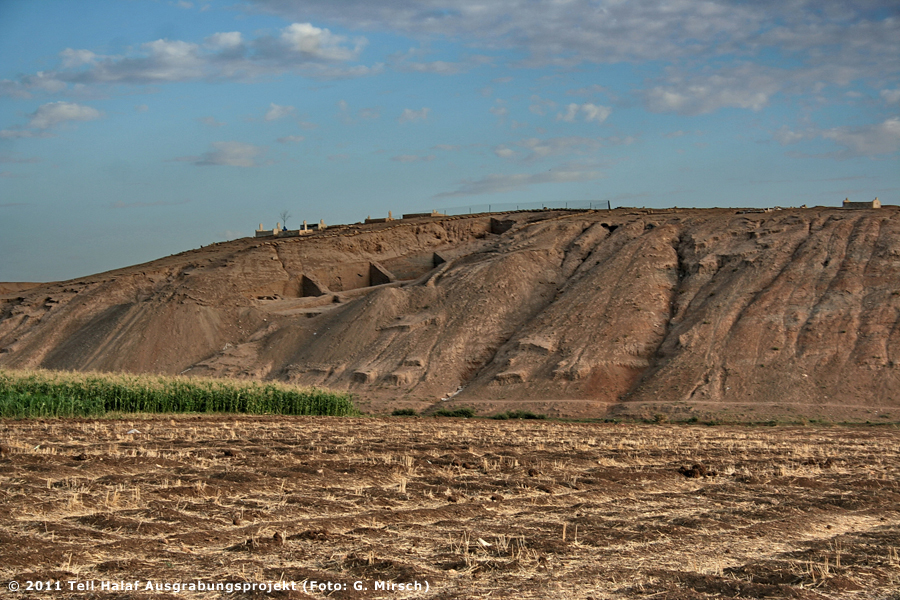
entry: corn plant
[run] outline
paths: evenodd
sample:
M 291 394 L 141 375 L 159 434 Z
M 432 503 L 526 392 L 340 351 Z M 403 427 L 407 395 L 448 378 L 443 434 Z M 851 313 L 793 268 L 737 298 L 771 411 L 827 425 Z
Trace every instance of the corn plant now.
M 282 383 L 123 374 L 66 372 L 39 370 L 30 371 L 0 370 L 0 417 L 26 418 L 31 417 L 89 417 L 112 413 L 227 413 L 346 416 L 359 414 L 349 395 L 315 388 L 302 388 Z

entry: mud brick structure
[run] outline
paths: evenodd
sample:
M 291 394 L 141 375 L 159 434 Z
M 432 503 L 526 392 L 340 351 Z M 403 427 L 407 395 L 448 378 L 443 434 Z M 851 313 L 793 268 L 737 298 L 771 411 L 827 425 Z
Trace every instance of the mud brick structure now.
M 867 202 L 851 202 L 847 197 L 843 202 L 843 208 L 864 209 L 864 208 L 875 209 L 881 208 L 881 204 L 877 196 L 873 201 Z

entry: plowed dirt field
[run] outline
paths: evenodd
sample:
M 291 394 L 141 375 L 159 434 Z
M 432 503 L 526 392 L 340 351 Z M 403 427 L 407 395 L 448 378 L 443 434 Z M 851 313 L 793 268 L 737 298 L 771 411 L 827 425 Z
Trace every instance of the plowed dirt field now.
M 0 575 L 3 588 L 16 581 L 21 591 L 4 597 L 41 598 L 465 598 L 692 599 L 709 598 L 900 599 L 900 430 L 889 427 L 718 427 L 405 418 L 176 417 L 123 420 L 0 421 Z M 174 591 L 174 586 L 273 583 L 272 591 Z M 170 590 L 147 592 L 148 583 Z

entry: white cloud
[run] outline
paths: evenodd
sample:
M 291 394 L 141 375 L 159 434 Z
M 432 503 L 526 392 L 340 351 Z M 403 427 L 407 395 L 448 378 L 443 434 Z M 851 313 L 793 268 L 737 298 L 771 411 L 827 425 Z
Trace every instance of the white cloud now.
M 6 79 L 0 80 L 0 96 L 7 96 L 15 98 L 31 98 L 31 93 L 26 88 L 23 83 Z M 66 87 L 64 83 L 62 87 Z
M 612 2 L 601 4 L 583 1 L 536 0 L 524 8 L 518 0 L 494 0 L 488 3 L 478 0 L 394 0 L 390 2 L 309 0 L 299 5 L 291 0 L 256 0 L 252 3 L 260 9 L 277 13 L 287 18 L 305 18 L 312 13 L 352 28 L 399 31 L 421 36 L 434 35 L 471 41 L 490 49 L 523 48 L 530 54 L 530 62 L 539 64 L 560 63 L 569 65 L 583 61 L 603 63 L 646 58 L 666 58 L 704 51 L 730 37 L 737 38 L 735 45 L 748 36 L 747 29 L 756 30 L 767 18 L 766 10 L 724 6 L 712 2 L 668 4 L 649 2 Z M 682 43 L 686 39 L 694 41 L 691 45 Z
M 686 115 L 692 115 L 709 113 L 725 107 L 734 107 L 759 111 L 767 105 L 770 99 L 782 86 L 776 75 L 784 75 L 750 65 L 744 65 L 738 68 L 723 70 L 717 73 L 688 77 L 670 71 L 667 82 L 663 85 L 658 85 L 645 92 L 646 105 L 652 112 L 673 112 Z
M 416 122 L 423 121 L 427 119 L 430 112 L 430 108 L 423 107 L 423 108 L 417 111 L 408 108 L 404 109 L 401 115 L 397 120 L 399 123 Z
M 208 116 L 206 117 L 198 118 L 197 121 L 205 125 L 212 127 L 220 127 L 225 125 L 225 123 L 218 121 L 212 116 Z
M 459 74 L 463 70 L 461 64 L 444 61 L 433 61 L 426 63 L 404 63 L 400 66 L 400 70 L 411 72 L 428 73 L 447 75 Z
M 601 139 L 576 136 L 569 136 L 544 139 L 534 138 L 526 138 L 519 141 L 516 145 L 530 152 L 523 160 L 530 161 L 538 160 L 550 156 L 591 153 L 603 146 Z
M 310 78 L 322 80 L 334 80 L 358 78 L 376 75 L 384 71 L 384 63 L 378 63 L 370 67 L 363 65 L 357 65 L 350 67 L 340 67 L 327 64 L 306 64 L 302 65 L 301 74 Z
M 569 104 L 565 113 L 557 113 L 557 120 L 561 120 L 567 122 L 574 122 L 576 116 L 579 108 L 579 105 L 573 103 Z
M 528 159 L 539 159 L 549 156 L 554 153 L 554 147 L 536 138 L 532 138 L 519 142 L 519 145 L 530 150 L 531 152 Z M 568 151 L 568 146 L 564 148 Z
M 292 106 L 282 106 L 272 103 L 264 116 L 264 121 L 271 121 L 283 118 L 292 114 L 296 109 Z
M 101 118 L 102 114 L 96 109 L 74 103 L 59 101 L 61 102 L 48 103 L 41 106 L 31 115 L 29 126 L 41 129 L 47 129 L 53 127 L 58 124 L 68 121 L 89 121 Z
M 355 59 L 366 44 L 365 38 L 350 40 L 308 23 L 294 23 L 280 31 L 278 35 L 263 35 L 247 41 L 240 32 L 220 32 L 207 37 L 202 44 L 179 40 L 161 39 L 138 45 L 138 51 L 116 56 L 100 56 L 88 50 L 68 48 L 60 53 L 60 69 L 23 76 L 15 80 L 0 80 L 0 95 L 27 98 L 35 91 L 54 93 L 64 90 L 70 85 L 113 84 L 143 85 L 203 79 L 246 79 L 264 75 L 296 72 L 316 79 L 339 79 L 371 75 L 383 71 L 383 64 L 342 67 L 337 64 Z
M 8 80 L 0 80 L 0 96 L 7 96 L 24 99 L 31 98 L 33 92 L 56 93 L 61 91 L 66 88 L 66 83 L 60 79 L 56 73 L 40 71 L 33 75 L 29 75 L 21 76 L 18 81 Z
M 773 134 L 773 138 L 781 145 L 786 145 L 793 144 L 808 138 L 808 134 L 793 131 L 786 126 L 783 126 Z
M 551 100 L 544 99 L 537 95 L 532 95 L 530 99 L 531 103 L 529 106 L 529 111 L 534 114 L 541 116 L 545 115 L 549 109 L 550 110 L 556 107 L 557 103 Z
M 575 103 L 571 103 L 567 106 L 566 113 L 557 113 L 557 120 L 561 120 L 567 122 L 574 122 L 580 112 L 583 116 L 584 121 L 591 122 L 601 123 L 606 120 L 612 111 L 610 107 L 601 106 L 588 103 L 580 105 Z
M 391 158 L 392 161 L 404 163 L 419 162 L 423 161 L 427 162 L 435 159 L 434 155 L 419 156 L 415 155 L 399 155 Z
M 431 148 L 435 150 L 450 151 L 456 151 L 460 149 L 460 145 L 442 144 L 437 144 Z
M 277 142 L 284 144 L 291 143 L 297 143 L 302 141 L 305 139 L 304 136 L 295 135 L 291 136 L 286 136 L 277 138 Z
M 786 126 L 782 127 L 773 134 L 773 138 L 781 145 L 789 145 L 803 140 L 822 139 L 830 140 L 844 148 L 842 151 L 815 155 L 807 154 L 801 155 L 829 158 L 847 158 L 857 156 L 875 156 L 896 153 L 900 148 L 900 117 L 891 117 L 880 123 L 857 127 L 839 127 L 827 129 L 807 128 L 801 131 L 794 131 Z
M 598 141 L 602 141 L 604 146 L 609 146 L 630 145 L 638 141 L 639 137 L 628 135 L 630 136 L 611 136 L 597 139 Z
M 53 137 L 53 134 L 45 131 L 36 131 L 19 128 L 8 129 L 0 130 L 0 139 L 13 139 L 30 138 Z
M 240 32 L 234 31 L 236 32 L 220 32 L 208 37 L 204 40 L 206 46 L 215 49 L 231 49 L 239 47 L 243 44 L 243 38 Z
M 140 80 L 153 82 L 160 81 L 178 81 L 191 79 L 199 77 L 203 74 L 204 60 L 199 54 L 199 47 L 195 44 L 182 41 L 171 41 L 161 39 L 141 45 L 149 57 L 145 60 L 123 61 L 117 64 L 115 69 L 109 70 L 115 80 L 122 76 L 124 81 L 128 81 L 130 77 L 136 77 Z M 136 67 L 133 74 L 129 72 L 128 66 Z
M 885 89 L 880 91 L 880 97 L 887 103 L 891 104 L 900 102 L 900 88 L 896 89 Z
M 575 89 L 568 90 L 566 95 L 586 95 L 590 96 L 600 94 L 608 94 L 611 92 L 607 87 L 597 84 Z
M 414 62 L 410 62 L 403 60 L 398 61 L 395 66 L 398 70 L 406 72 L 427 73 L 441 75 L 455 75 L 467 72 L 477 67 L 491 62 L 491 58 L 486 56 L 479 55 L 475 56 L 471 56 L 461 61 L 455 62 L 446 61 Z
M 189 42 L 160 39 L 140 45 L 141 54 L 137 56 L 115 57 L 105 57 L 92 63 L 89 69 L 70 72 L 59 72 L 54 75 L 60 80 L 77 84 L 110 83 L 142 84 L 189 80 L 203 77 L 206 63 L 198 45 Z
M 94 63 L 100 57 L 91 51 L 82 49 L 78 50 L 68 48 L 60 52 L 63 68 L 72 68 Z
M 294 23 L 282 31 L 280 38 L 290 50 L 312 58 L 333 61 L 344 61 L 353 59 L 365 44 L 365 40 L 358 40 L 354 49 L 342 46 L 348 40 L 343 36 L 332 34 L 329 30 L 316 27 L 309 23 Z
M 372 120 L 380 118 L 380 110 L 377 108 L 362 108 L 357 113 L 358 117 L 363 120 Z
M 252 167 L 258 166 L 257 159 L 265 153 L 266 148 L 245 143 L 233 141 L 211 143 L 212 149 L 200 156 L 191 156 L 179 157 L 173 160 L 184 162 L 188 162 L 196 166 L 217 166 Z
M 569 183 L 595 180 L 603 176 L 601 172 L 594 170 L 584 170 L 572 168 L 564 168 L 559 170 L 528 174 L 492 174 L 477 180 L 463 180 L 455 191 L 436 194 L 435 198 L 466 196 L 499 193 L 521 190 L 533 185 L 549 183 Z
M 505 105 L 505 101 L 501 99 L 495 99 L 495 105 L 489 109 L 490 112 L 501 119 L 505 118 L 508 114 L 508 109 Z
M 581 112 L 585 114 L 584 118 L 586 122 L 591 122 L 602 123 L 608 118 L 612 111 L 610 107 L 603 106 L 586 103 L 581 106 Z
M 811 88 L 817 82 L 845 85 L 849 82 L 895 81 L 900 65 L 900 25 L 894 0 L 848 3 L 841 0 L 801 0 L 783 3 L 717 0 L 657 2 L 650 1 L 532 0 L 524 10 L 521 0 L 395 0 L 376 2 L 369 0 L 246 0 L 241 6 L 290 18 L 291 25 L 278 32 L 246 40 L 239 32 L 218 33 L 180 56 L 166 55 L 151 47 L 119 57 L 97 57 L 84 50 L 72 49 L 60 71 L 0 81 L 0 93 L 24 98 L 33 92 L 75 83 L 150 83 L 198 78 L 247 78 L 293 71 L 321 79 L 369 76 L 382 71 L 383 66 L 344 65 L 358 57 L 367 40 L 342 36 L 308 22 L 313 17 L 357 31 L 397 32 L 427 39 L 458 40 L 468 48 L 480 47 L 495 55 L 512 48 L 525 65 L 611 64 L 661 60 L 680 68 L 698 68 L 698 59 L 724 65 L 783 58 L 789 67 L 771 73 L 773 80 L 760 89 L 754 84 L 704 82 L 710 73 L 697 72 L 683 81 L 654 81 L 644 95 L 652 110 L 698 114 L 731 105 L 759 111 L 776 91 L 800 85 Z M 390 60 L 396 68 L 423 72 L 453 74 L 496 59 L 479 54 L 456 60 L 422 61 L 409 52 L 400 62 Z M 588 86 L 584 93 L 596 93 L 599 87 Z M 158 40 L 170 44 L 189 42 Z
M 891 154 L 897 152 L 900 147 L 900 117 L 892 117 L 879 124 L 860 127 L 843 127 L 826 130 L 821 133 L 822 137 L 833 141 L 846 148 L 846 152 L 852 155 L 872 156 L 884 154 Z
M 339 110 L 338 118 L 345 124 L 353 124 L 359 121 L 375 120 L 381 117 L 380 109 L 376 107 L 368 107 L 362 108 L 357 111 L 355 116 L 352 115 L 349 103 L 341 98 L 336 104 Z
M 523 64 L 572 66 L 581 63 L 608 64 L 645 61 L 688 62 L 696 58 L 736 60 L 778 54 L 791 58 L 795 68 L 820 68 L 829 82 L 844 78 L 863 80 L 894 79 L 900 62 L 900 27 L 895 0 L 872 0 L 850 4 L 842 0 L 800 0 L 796 2 L 737 2 L 721 0 L 655 2 L 651 1 L 531 0 L 526 6 L 519 0 L 395 0 L 376 2 L 369 0 L 303 0 L 248 0 L 254 9 L 277 14 L 289 19 L 309 19 L 311 14 L 352 29 L 400 32 L 416 36 L 460 40 L 470 47 L 480 47 L 493 51 L 513 49 L 525 56 Z
M 492 150 L 496 156 L 506 159 L 518 159 L 524 163 L 530 163 L 554 156 L 590 156 L 600 149 L 606 147 L 633 144 L 636 140 L 634 136 L 589 137 L 579 136 L 562 136 L 564 137 L 540 138 L 534 137 L 524 138 L 510 144 L 498 145 Z
M 473 55 L 465 57 L 457 61 L 447 61 L 443 60 L 427 61 L 416 60 L 421 57 L 432 53 L 427 43 L 421 47 L 413 47 L 406 51 L 394 53 L 389 56 L 389 61 L 393 69 L 403 72 L 426 73 L 440 75 L 454 75 L 465 73 L 478 66 L 491 62 L 493 58 L 482 55 Z

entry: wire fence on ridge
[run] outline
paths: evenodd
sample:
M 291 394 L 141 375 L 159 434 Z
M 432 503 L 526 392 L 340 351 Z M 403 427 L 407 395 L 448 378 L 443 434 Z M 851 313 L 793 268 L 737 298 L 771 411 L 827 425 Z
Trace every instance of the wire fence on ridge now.
M 514 203 L 488 203 L 464 206 L 446 207 L 434 206 L 431 208 L 441 214 L 450 215 L 459 215 L 498 212 L 508 212 L 522 210 L 564 209 L 585 210 L 606 209 L 610 208 L 610 204 L 605 200 L 586 200 L 582 201 L 542 201 Z

